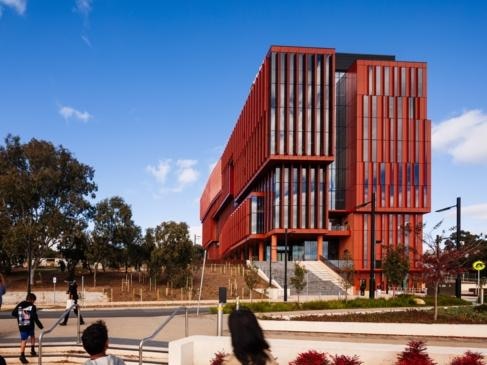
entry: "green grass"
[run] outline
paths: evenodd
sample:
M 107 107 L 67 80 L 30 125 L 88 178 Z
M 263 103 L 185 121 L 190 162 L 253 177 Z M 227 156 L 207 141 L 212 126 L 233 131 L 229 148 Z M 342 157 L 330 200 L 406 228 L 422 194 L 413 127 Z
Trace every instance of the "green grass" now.
M 415 297 L 411 295 L 400 295 L 388 299 L 384 298 L 375 299 L 361 298 L 357 298 L 347 301 L 343 300 L 315 301 L 301 303 L 289 302 L 261 302 L 245 303 L 244 306 L 257 313 L 276 312 L 282 312 L 304 310 L 342 309 L 361 308 L 377 308 L 400 307 L 423 307 L 415 303 Z M 438 306 L 455 306 L 470 305 L 469 302 L 454 297 L 438 296 Z M 229 313 L 235 309 L 235 304 L 229 303 L 224 305 L 223 309 L 224 313 Z M 423 299 L 427 306 L 432 306 L 434 302 L 434 297 L 424 297 Z M 217 313 L 217 308 L 213 307 L 209 309 L 211 313 Z

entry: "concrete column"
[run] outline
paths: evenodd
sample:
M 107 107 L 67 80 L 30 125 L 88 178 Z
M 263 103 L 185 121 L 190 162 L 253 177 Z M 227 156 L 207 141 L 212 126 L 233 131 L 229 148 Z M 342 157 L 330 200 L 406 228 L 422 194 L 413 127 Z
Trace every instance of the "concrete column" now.
M 265 243 L 262 241 L 261 240 L 258 244 L 258 253 L 259 261 L 264 261 L 264 257 Z
M 316 260 L 319 260 L 319 256 L 322 255 L 323 249 L 323 237 L 324 236 L 321 235 L 317 236 L 317 255 Z
M 271 238 L 271 256 L 272 262 L 276 262 L 277 260 L 277 237 L 276 235 L 272 235 Z

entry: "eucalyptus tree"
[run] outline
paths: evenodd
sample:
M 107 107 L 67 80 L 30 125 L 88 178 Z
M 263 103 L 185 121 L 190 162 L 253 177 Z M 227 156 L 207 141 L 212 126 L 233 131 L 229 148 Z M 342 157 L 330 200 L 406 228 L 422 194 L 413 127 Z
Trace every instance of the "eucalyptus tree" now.
M 93 180 L 94 174 L 93 168 L 78 161 L 71 152 L 62 146 L 54 146 L 51 142 L 33 139 L 26 143 L 21 143 L 20 137 L 9 135 L 5 138 L 4 145 L 0 145 L 0 198 L 2 209 L 2 219 L 9 223 L 2 235 L 2 241 L 6 240 L 8 249 L 17 248 L 22 250 L 27 258 L 30 275 L 28 282 L 28 291 L 32 285 L 35 271 L 43 254 L 49 249 L 54 247 L 69 235 L 73 226 L 81 222 L 86 222 L 89 218 L 91 205 L 89 200 L 94 198 L 97 187 Z
M 93 219 L 93 228 L 87 252 L 88 260 L 94 265 L 95 277 L 95 282 L 98 265 L 101 264 L 104 270 L 107 265 L 114 267 L 125 266 L 126 270 L 129 264 L 129 254 L 132 245 L 136 245 L 140 240 L 140 227 L 136 226 L 132 218 L 132 211 L 130 206 L 121 197 L 116 196 L 102 200 L 97 203 L 94 210 Z
M 170 282 L 176 287 L 181 287 L 186 284 L 191 273 L 191 265 L 193 257 L 193 244 L 189 235 L 189 228 L 187 224 L 183 222 L 179 223 L 172 221 L 163 222 L 154 229 L 154 239 L 155 247 L 151 254 L 151 261 L 150 265 L 153 271 L 162 273 L 162 277 L 166 282 Z

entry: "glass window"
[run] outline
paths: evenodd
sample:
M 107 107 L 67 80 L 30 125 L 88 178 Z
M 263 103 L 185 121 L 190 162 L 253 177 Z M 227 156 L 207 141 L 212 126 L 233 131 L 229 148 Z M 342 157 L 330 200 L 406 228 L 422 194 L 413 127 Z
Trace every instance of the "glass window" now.
M 310 188 L 309 196 L 310 194 L 310 208 L 309 227 L 307 228 L 315 228 L 315 192 L 316 182 L 315 169 L 313 168 L 311 169 L 310 170 L 310 184 L 309 190 Z
M 372 96 L 372 118 L 376 118 L 377 116 L 377 98 L 376 96 Z
M 394 67 L 394 95 L 397 96 L 399 95 L 399 82 L 398 67 Z
M 416 79 L 416 68 L 410 68 L 410 95 L 412 96 L 416 96 Z
M 299 108 L 298 111 L 297 137 L 296 144 L 297 155 L 302 155 L 303 153 L 303 145 L 302 141 L 303 137 L 303 112 L 302 108 Z
M 368 66 L 368 95 L 372 95 L 373 93 L 373 68 L 372 66 Z
M 298 180 L 299 176 L 297 168 L 293 168 L 292 183 L 292 201 L 293 199 L 292 208 L 292 222 L 291 227 L 293 228 L 297 227 L 298 217 L 298 187 L 299 185 Z
M 409 119 L 414 119 L 414 98 L 410 97 L 408 98 L 409 104 L 408 112 L 409 116 Z
M 301 221 L 300 228 L 306 228 L 306 223 L 307 203 L 307 173 L 306 168 L 301 168 Z
M 406 94 L 406 69 L 405 67 L 401 67 L 401 96 L 405 96 Z
M 389 97 L 389 118 L 393 118 L 395 117 L 394 112 L 395 98 L 393 97 Z
M 364 118 L 368 118 L 368 108 L 369 110 L 368 103 L 369 97 L 366 95 L 364 95 L 363 98 L 363 116 Z
M 380 66 L 376 66 L 375 70 L 376 72 L 376 95 L 380 95 L 382 94 L 381 85 L 381 68 Z
M 275 168 L 274 179 L 274 228 L 280 228 L 280 168 Z
M 384 95 L 389 96 L 390 94 L 390 67 L 384 67 Z
M 285 136 L 285 110 L 282 106 L 280 109 L 279 107 L 280 112 L 279 125 L 279 154 L 284 154 L 285 148 L 285 140 L 284 142 Z
M 288 146 L 287 153 L 290 154 L 294 154 L 294 108 L 289 108 L 288 111 L 288 128 L 289 126 L 288 133 Z
M 418 96 L 421 97 L 423 96 L 423 70 L 422 68 L 418 68 Z
M 285 228 L 289 228 L 289 180 L 290 182 L 289 176 L 289 172 L 290 172 L 289 168 L 284 168 L 284 174 L 283 191 L 284 189 L 283 196 L 283 227 Z

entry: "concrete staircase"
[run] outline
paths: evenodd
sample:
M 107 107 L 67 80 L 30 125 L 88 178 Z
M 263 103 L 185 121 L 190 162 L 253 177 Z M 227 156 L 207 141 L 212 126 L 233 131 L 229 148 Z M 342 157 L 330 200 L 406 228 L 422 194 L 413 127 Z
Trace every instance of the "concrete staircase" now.
M 82 364 L 89 358 L 81 345 L 71 342 L 53 342 L 42 346 L 42 365 L 77 364 Z M 107 352 L 123 359 L 127 365 L 139 365 L 139 354 L 138 345 L 129 345 L 111 344 Z M 168 349 L 167 344 L 159 346 L 144 346 L 143 353 L 143 364 L 151 365 L 154 364 L 168 364 Z M 21 364 L 19 357 L 19 343 L 13 343 L 11 344 L 4 344 L 0 345 L 0 353 L 5 359 L 7 364 Z M 30 364 L 39 364 L 39 357 L 29 357 L 29 351 L 26 351 L 26 356 Z
M 305 267 L 307 271 L 306 277 L 307 285 L 299 295 L 320 296 L 326 296 L 331 295 L 338 296 L 346 294 L 340 280 L 340 276 L 320 261 L 302 261 L 299 264 Z M 283 289 L 284 283 L 284 262 L 273 262 L 271 266 L 272 268 L 272 275 L 273 285 Z M 265 280 L 269 281 L 269 262 L 261 261 L 254 261 L 253 264 L 259 268 L 261 277 Z M 288 286 L 291 295 L 298 295 L 290 283 L 290 278 L 294 276 L 294 262 L 288 262 L 287 269 Z

